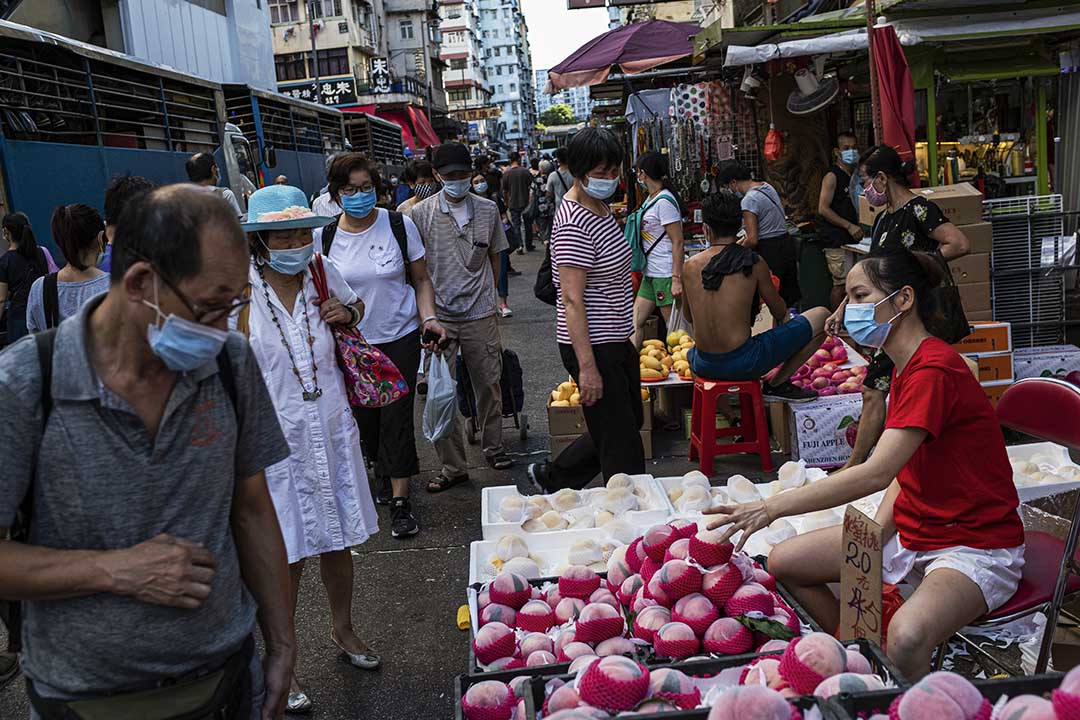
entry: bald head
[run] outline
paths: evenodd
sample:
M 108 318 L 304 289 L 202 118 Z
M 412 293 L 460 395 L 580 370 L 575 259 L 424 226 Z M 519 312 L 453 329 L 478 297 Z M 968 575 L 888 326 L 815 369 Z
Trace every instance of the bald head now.
M 134 262 L 146 261 L 172 281 L 180 282 L 199 273 L 204 264 L 210 265 L 210 258 L 203 258 L 208 245 L 215 250 L 237 250 L 246 254 L 246 238 L 230 204 L 209 190 L 186 184 L 178 184 L 159 188 L 143 196 L 139 202 L 129 205 L 121 215 L 115 236 L 111 270 L 112 284 L 119 283 Z

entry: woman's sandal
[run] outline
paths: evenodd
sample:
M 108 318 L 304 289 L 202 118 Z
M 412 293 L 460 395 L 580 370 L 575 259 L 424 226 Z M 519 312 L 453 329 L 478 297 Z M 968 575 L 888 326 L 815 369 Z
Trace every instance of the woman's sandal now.
M 505 470 L 510 468 L 514 465 L 514 461 L 505 453 L 498 453 L 498 454 L 485 458 L 490 467 L 496 470 Z
M 461 475 L 456 477 L 449 477 L 441 473 L 429 481 L 426 487 L 427 492 L 433 494 L 437 494 L 445 491 L 455 486 L 463 483 L 469 480 L 468 474 Z

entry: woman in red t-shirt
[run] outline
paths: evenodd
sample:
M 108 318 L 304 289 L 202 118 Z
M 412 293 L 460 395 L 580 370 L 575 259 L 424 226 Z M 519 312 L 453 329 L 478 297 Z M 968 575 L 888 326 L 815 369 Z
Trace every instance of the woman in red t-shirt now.
M 935 311 L 932 290 L 943 280 L 937 263 L 928 255 L 906 251 L 863 259 L 847 275 L 845 326 L 860 344 L 881 347 L 896 364 L 885 430 L 868 462 L 836 473 L 819 482 L 754 503 L 716 507 L 709 511 L 722 517 L 709 527 L 728 526 L 728 534 L 743 530 L 742 540 L 779 518 L 840 506 L 882 490 L 887 490 L 875 518 L 889 539 L 883 551 L 883 580 L 893 583 L 904 580 L 919 587 L 892 618 L 888 631 L 888 654 L 910 680 L 928 673 L 934 647 L 977 617 L 1004 604 L 1016 591 L 1023 563 L 1023 528 L 1017 509 L 1019 502 L 996 414 L 960 354 L 925 330 Z M 840 580 L 842 527 L 801 534 L 774 547 L 768 567 L 829 632 L 839 625 L 840 604 L 826 584 Z

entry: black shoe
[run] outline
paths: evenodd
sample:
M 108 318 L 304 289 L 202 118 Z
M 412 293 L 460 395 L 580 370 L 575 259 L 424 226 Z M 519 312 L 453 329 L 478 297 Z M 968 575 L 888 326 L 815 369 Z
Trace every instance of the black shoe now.
M 552 491 L 547 487 L 550 481 L 549 462 L 530 463 L 527 468 L 527 476 L 531 486 L 537 491 L 542 494 L 550 494 Z
M 763 382 L 761 387 L 764 401 L 795 403 L 805 403 L 818 399 L 818 393 L 812 390 L 804 389 L 798 387 L 789 382 L 785 382 L 775 386 Z
M 378 488 L 375 499 L 376 504 L 384 506 L 390 505 L 393 498 L 393 493 L 391 483 L 389 478 L 377 477 L 376 480 Z
M 519 247 L 516 251 L 516 254 L 521 255 L 523 255 L 525 251 L 524 248 Z
M 411 537 L 419 533 L 420 527 L 412 512 L 409 499 L 404 497 L 394 497 L 391 504 L 391 535 L 395 538 Z

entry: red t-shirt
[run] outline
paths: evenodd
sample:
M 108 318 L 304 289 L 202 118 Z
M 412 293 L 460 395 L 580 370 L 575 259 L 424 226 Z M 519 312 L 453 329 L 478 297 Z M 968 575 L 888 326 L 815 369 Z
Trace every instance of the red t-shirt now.
M 897 476 L 901 489 L 894 506 L 894 520 L 904 547 L 917 551 L 929 551 L 960 545 L 982 549 L 1012 548 L 1024 544 L 1022 521 L 1016 511 L 1019 502 L 1000 426 L 995 412 L 977 381 L 961 357 L 949 345 L 937 338 L 928 338 L 916 351 L 901 375 L 894 371 L 885 428 L 921 428 L 929 433 L 926 438 Z

